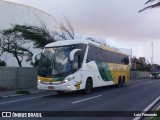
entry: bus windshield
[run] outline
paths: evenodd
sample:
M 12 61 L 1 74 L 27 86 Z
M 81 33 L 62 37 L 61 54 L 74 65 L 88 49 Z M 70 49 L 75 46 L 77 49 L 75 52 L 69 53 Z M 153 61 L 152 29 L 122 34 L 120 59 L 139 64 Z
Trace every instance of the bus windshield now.
M 74 45 L 70 46 L 57 47 L 49 48 L 45 48 L 45 49 L 42 54 L 41 57 L 39 64 L 38 71 L 38 75 L 46 77 L 53 76 L 57 76 L 66 75 L 66 74 L 71 72 L 72 70 L 71 63 L 69 59 L 70 53 L 75 47 Z

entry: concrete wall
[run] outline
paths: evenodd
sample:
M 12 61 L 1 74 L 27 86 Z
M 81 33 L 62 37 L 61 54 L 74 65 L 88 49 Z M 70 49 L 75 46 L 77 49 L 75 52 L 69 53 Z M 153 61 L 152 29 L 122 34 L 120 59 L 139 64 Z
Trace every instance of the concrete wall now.
M 28 68 L 30 67 L 26 68 L 12 67 L 0 67 L 0 88 L 11 89 L 18 89 L 31 88 L 35 88 L 37 85 L 37 69 L 35 68 Z
M 149 72 L 137 71 L 131 71 L 130 74 L 130 78 L 131 80 L 136 79 L 142 79 L 149 78 L 150 77 L 150 73 Z
M 0 67 L 0 88 L 14 89 L 18 89 L 33 88 L 37 87 L 37 68 L 27 67 L 29 68 L 22 67 L 24 68 L 14 67 Z M 140 79 L 149 78 L 149 72 L 132 71 L 131 71 L 130 75 L 130 79 Z

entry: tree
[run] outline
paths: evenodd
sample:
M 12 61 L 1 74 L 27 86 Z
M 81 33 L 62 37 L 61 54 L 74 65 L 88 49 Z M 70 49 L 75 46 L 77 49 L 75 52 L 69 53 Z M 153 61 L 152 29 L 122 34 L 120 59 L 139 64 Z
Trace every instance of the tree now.
M 0 66 L 6 66 L 6 62 L 1 60 L 0 61 Z
M 134 71 L 151 71 L 151 69 L 152 67 L 150 63 L 148 65 L 147 63 L 143 64 L 135 57 L 133 57 L 132 60 L 133 63 L 136 64 L 136 67 L 134 67 L 132 66 L 131 70 Z
M 157 2 L 153 4 L 146 7 L 145 7 L 138 12 L 142 12 L 146 10 L 147 9 L 160 7 L 160 1 L 160 0 L 148 0 L 145 4 L 145 5 L 156 1 L 159 1 L 159 2 Z
M 54 32 L 55 38 L 56 36 L 57 41 L 60 40 L 75 39 L 75 35 L 74 28 L 66 17 L 64 16 L 66 23 L 66 25 L 65 25 L 61 22 L 59 25 L 58 29 Z
M 51 34 L 47 29 L 45 25 L 39 26 L 41 27 L 26 25 L 11 25 L 13 26 L 12 29 L 5 30 L 7 31 L 7 33 L 11 34 L 9 33 L 14 33 L 19 32 L 21 37 L 22 38 L 27 41 L 31 43 L 32 41 L 33 43 L 33 47 L 36 48 L 43 48 L 46 44 L 57 41 L 54 39 L 54 35 Z
M 31 56 L 34 54 L 29 50 L 30 49 L 24 46 L 24 45 L 28 43 L 28 41 L 27 41 L 21 37 L 20 33 L 18 32 L 8 32 L 8 30 L 3 30 L 5 31 L 0 31 L 0 49 L 1 53 L 7 52 L 13 55 L 16 59 L 18 63 L 19 67 L 22 67 L 22 63 L 24 56 Z
M 6 30 L 0 31 L 0 51 L 5 52 L 11 53 L 16 59 L 18 63 L 19 66 L 22 67 L 22 63 L 24 56 L 27 56 L 27 61 L 30 61 L 33 55 L 32 51 L 30 51 L 30 47 L 35 48 L 44 48 L 44 47 L 46 44 L 60 40 L 73 39 L 75 38 L 74 28 L 73 27 L 70 23 L 66 17 L 65 18 L 67 24 L 65 25 L 61 22 L 59 26 L 59 29 L 54 31 L 53 33 L 50 33 L 47 29 L 46 25 L 41 20 L 41 25 L 40 27 L 28 25 L 12 25 L 12 28 Z M 27 44 L 31 44 L 33 46 L 28 47 Z M 32 62 L 31 65 L 35 66 Z M 37 62 L 36 65 L 38 64 Z

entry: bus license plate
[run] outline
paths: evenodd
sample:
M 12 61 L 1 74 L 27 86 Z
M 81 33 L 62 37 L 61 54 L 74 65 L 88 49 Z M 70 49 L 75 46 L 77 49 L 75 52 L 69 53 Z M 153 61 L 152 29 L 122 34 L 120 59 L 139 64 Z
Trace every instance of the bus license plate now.
M 54 87 L 52 86 L 48 86 L 48 89 L 54 89 Z

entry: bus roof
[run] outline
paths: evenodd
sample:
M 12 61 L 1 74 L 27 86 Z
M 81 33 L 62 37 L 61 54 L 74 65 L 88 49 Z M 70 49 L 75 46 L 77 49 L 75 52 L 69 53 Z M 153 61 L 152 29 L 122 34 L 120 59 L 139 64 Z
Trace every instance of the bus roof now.
M 54 47 L 63 46 L 77 44 L 90 44 L 98 47 L 106 50 L 115 52 L 120 54 L 124 54 L 124 55 L 128 56 L 128 55 L 117 50 L 113 48 L 109 47 L 105 45 L 103 45 L 97 42 L 91 41 L 93 40 L 81 39 L 73 39 L 71 40 L 64 40 L 51 43 L 48 44 L 44 47 L 47 48 Z
M 66 45 L 79 44 L 89 44 L 91 42 L 91 43 L 96 45 L 99 46 L 99 44 L 91 41 L 91 40 L 81 39 L 74 39 L 70 40 L 64 40 L 51 43 L 48 44 L 44 47 L 51 47 L 62 46 Z

